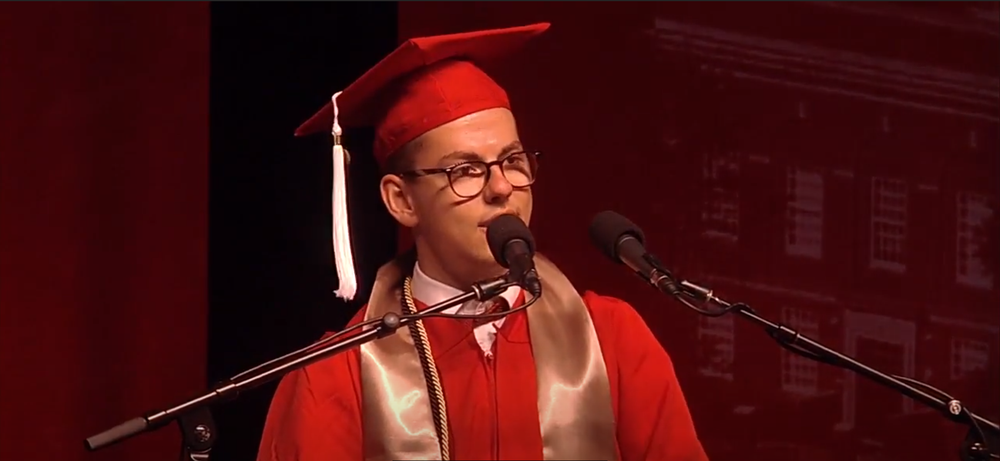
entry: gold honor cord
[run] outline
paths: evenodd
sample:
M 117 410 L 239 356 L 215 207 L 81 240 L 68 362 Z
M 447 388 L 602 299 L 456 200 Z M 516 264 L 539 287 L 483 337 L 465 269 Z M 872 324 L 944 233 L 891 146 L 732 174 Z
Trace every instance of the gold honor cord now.
M 410 330 L 413 341 L 417 350 L 430 396 L 430 405 L 433 417 L 433 422 L 438 436 L 442 461 L 450 461 L 449 444 L 449 438 L 447 408 L 442 386 L 426 331 L 422 320 L 416 320 Z M 406 315 L 415 315 L 417 311 L 412 294 L 411 277 L 405 277 L 403 287 L 403 308 Z

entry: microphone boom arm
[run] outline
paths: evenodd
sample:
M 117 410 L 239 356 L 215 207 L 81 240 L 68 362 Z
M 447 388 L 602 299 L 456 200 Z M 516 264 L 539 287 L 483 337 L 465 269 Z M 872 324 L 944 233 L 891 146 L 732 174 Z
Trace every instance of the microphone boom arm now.
M 88 450 L 93 451 L 112 445 L 142 433 L 155 430 L 178 419 L 184 440 L 183 459 L 206 461 L 215 437 L 214 424 L 208 409 L 213 404 L 235 398 L 243 391 L 252 389 L 279 378 L 292 371 L 379 338 L 394 334 L 398 328 L 408 325 L 417 320 L 434 315 L 473 299 L 483 301 L 497 296 L 509 287 L 519 283 L 505 276 L 474 284 L 471 290 L 446 300 L 410 316 L 405 316 L 390 312 L 378 319 L 356 325 L 335 335 L 241 373 L 215 386 L 208 392 L 168 408 L 129 420 L 86 439 L 84 444 Z M 363 330 L 344 339 L 336 339 L 358 328 Z M 372 328 L 363 331 L 367 325 Z
M 962 453 L 962 458 L 968 460 L 1000 459 L 991 449 L 1000 449 L 1000 426 L 973 413 L 958 400 L 928 385 L 909 378 L 886 374 L 825 346 L 786 326 L 767 321 L 744 303 L 731 304 L 715 296 L 712 290 L 673 277 L 656 258 L 645 249 L 643 232 L 636 225 L 620 214 L 609 210 L 597 213 L 590 226 L 589 233 L 593 244 L 613 262 L 623 263 L 648 283 L 662 292 L 670 295 L 686 306 L 703 315 L 717 317 L 736 312 L 764 329 L 766 333 L 782 347 L 801 356 L 849 370 L 879 384 L 897 391 L 943 414 L 950 420 L 971 426 Z M 688 299 L 700 301 L 703 305 L 712 304 L 718 306 L 711 310 L 691 304 Z M 983 429 L 988 429 L 996 438 L 988 439 Z M 981 442 L 974 442 L 974 435 Z
M 683 280 L 678 284 L 680 293 L 676 296 L 679 301 L 701 313 L 713 316 L 719 316 L 734 312 L 763 328 L 766 333 L 783 347 L 796 354 L 828 364 L 849 370 L 881 385 L 892 389 L 937 411 L 954 422 L 970 426 L 985 445 L 987 437 L 983 430 L 988 428 L 994 436 L 1000 434 L 1000 425 L 974 414 L 958 400 L 928 385 L 912 379 L 893 375 L 889 375 L 838 352 L 802 334 L 790 327 L 772 322 L 760 316 L 744 303 L 730 303 L 714 295 L 714 291 Z M 986 453 L 987 447 L 975 442 L 969 449 L 971 459 L 999 459 L 996 454 Z M 714 314 L 688 303 L 685 297 L 704 303 L 714 304 L 720 307 Z M 931 395 L 928 390 L 940 396 Z

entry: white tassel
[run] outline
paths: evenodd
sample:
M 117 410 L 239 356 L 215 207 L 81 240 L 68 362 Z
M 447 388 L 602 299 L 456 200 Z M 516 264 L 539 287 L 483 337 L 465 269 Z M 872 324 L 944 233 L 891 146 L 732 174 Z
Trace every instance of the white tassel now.
M 357 283 L 350 236 L 347 201 L 345 156 L 348 155 L 341 143 L 342 130 L 338 120 L 339 112 L 336 99 L 341 94 L 338 92 L 332 96 L 333 118 L 332 132 L 333 138 L 333 176 L 332 207 L 333 247 L 335 262 L 340 287 L 334 292 L 337 296 L 345 300 L 352 300 L 357 290 Z

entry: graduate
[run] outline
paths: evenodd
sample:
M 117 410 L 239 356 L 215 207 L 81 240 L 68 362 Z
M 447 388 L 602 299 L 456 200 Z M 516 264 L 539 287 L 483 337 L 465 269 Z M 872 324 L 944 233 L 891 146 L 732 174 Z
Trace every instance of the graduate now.
M 544 291 L 529 307 L 502 318 L 482 321 L 446 318 L 427 318 L 388 336 L 285 375 L 273 397 L 259 450 L 258 461 L 501 460 L 707 461 L 669 357 L 636 311 L 623 301 L 589 292 L 581 294 L 550 260 L 537 253 L 535 263 Z M 348 158 L 340 143 L 346 127 L 375 127 L 374 153 L 382 169 L 381 195 L 386 208 L 412 240 L 414 247 L 379 270 L 367 305 L 351 321 L 350 326 L 392 312 L 415 312 L 470 289 L 474 283 L 503 275 L 507 271 L 496 262 L 487 244 L 486 228 L 494 218 L 509 213 L 529 224 L 540 153 L 521 143 L 507 94 L 482 68 L 515 55 L 517 50 L 548 29 L 548 24 L 410 39 L 340 93 L 298 129 L 296 134 L 332 133 L 334 162 L 334 250 L 340 285 L 337 295 L 350 300 L 357 288 L 350 243 L 345 193 Z M 518 308 L 533 296 L 515 286 L 488 302 L 471 301 L 449 312 L 473 314 Z

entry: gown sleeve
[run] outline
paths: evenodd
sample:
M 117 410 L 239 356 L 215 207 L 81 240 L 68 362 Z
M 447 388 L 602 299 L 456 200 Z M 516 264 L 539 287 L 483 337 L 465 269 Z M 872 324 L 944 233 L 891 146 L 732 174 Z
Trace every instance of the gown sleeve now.
M 363 461 L 363 445 L 360 402 L 360 377 L 357 352 L 352 350 L 287 374 L 280 382 L 272 400 L 265 424 L 256 461 L 328 461 L 332 460 Z
M 698 437 L 680 385 L 675 374 L 671 359 L 644 321 L 631 305 L 618 299 L 588 293 L 586 297 L 595 312 L 603 311 L 603 316 L 612 324 L 613 332 L 612 348 L 618 368 L 619 408 L 618 437 L 623 461 L 708 461 L 707 456 Z

